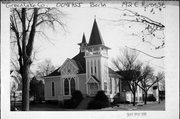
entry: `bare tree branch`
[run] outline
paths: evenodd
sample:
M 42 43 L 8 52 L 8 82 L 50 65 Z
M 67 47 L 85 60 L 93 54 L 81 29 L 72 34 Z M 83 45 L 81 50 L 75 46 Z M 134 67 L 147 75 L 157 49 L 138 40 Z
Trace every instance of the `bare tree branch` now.
M 36 30 L 37 19 L 38 15 L 38 9 L 36 8 L 34 8 L 34 12 L 32 13 L 34 13 L 33 22 L 31 27 L 31 31 L 29 37 L 28 43 L 26 48 L 27 50 L 27 55 L 30 56 L 31 56 L 33 47 L 34 38 Z
M 20 20 L 22 21 L 22 17 L 17 9 L 16 8 L 13 10 L 17 12 L 15 13 L 17 13 Z
M 150 55 L 144 52 L 137 49 L 128 47 L 126 46 L 128 48 L 132 50 L 137 51 L 146 55 L 153 58 L 157 59 L 161 59 L 165 57 L 166 56 L 159 56 L 161 57 L 157 56 L 158 57 Z

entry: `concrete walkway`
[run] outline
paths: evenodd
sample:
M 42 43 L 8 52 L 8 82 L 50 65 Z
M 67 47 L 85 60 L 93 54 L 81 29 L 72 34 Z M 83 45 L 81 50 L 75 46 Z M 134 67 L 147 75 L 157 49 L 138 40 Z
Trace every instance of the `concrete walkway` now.
M 94 99 L 90 97 L 87 97 L 83 99 L 79 105 L 78 105 L 76 109 L 79 110 L 86 110 L 88 106 L 88 103 L 92 100 Z

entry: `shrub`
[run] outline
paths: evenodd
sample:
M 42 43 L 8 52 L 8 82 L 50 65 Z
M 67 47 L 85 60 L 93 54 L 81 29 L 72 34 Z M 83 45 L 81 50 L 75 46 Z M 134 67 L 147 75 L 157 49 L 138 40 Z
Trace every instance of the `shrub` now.
M 73 103 L 73 107 L 76 108 L 80 103 L 83 99 L 83 97 L 81 91 L 77 90 L 75 90 L 72 94 L 72 98 L 71 99 Z
M 82 94 L 79 90 L 75 90 L 72 94 L 72 98 L 71 99 L 76 101 L 81 102 L 83 98 Z
M 98 91 L 94 99 L 94 101 L 93 99 L 90 103 L 89 101 L 88 108 L 89 109 L 99 109 L 107 107 L 111 106 L 110 105 L 110 103 L 107 96 L 105 95 L 104 91 Z
M 63 107 L 67 109 L 71 109 L 74 108 L 73 101 L 70 99 L 66 100 L 64 100 L 64 104 Z
M 156 97 L 155 99 L 154 95 L 150 94 L 152 95 L 150 95 L 147 97 L 147 101 L 156 101 Z
M 98 91 L 94 99 L 95 100 L 104 101 L 105 102 L 109 102 L 108 98 L 105 94 L 104 91 Z
M 44 103 L 48 104 L 55 105 L 59 104 L 58 103 L 58 101 L 54 100 L 48 100 Z M 34 104 L 35 104 L 35 103 L 34 102 Z
M 117 104 L 125 101 L 125 97 L 124 99 L 120 94 L 121 93 L 117 93 L 113 98 L 113 103 L 111 104 Z
M 131 104 L 131 102 L 129 101 L 121 101 L 120 104 Z
M 67 100 L 64 101 L 64 108 L 70 109 L 74 109 L 75 108 L 79 105 L 83 98 L 82 93 L 80 91 L 76 90 L 72 93 L 72 95 L 71 99 Z

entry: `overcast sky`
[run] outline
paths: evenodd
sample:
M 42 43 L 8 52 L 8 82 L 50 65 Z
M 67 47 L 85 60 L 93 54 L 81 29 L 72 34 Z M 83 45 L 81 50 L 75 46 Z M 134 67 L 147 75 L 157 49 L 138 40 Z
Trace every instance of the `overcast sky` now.
M 121 50 L 126 46 L 138 49 L 143 51 L 154 56 L 160 56 L 164 55 L 163 50 L 154 50 L 149 44 L 142 42 L 141 38 L 131 35 L 135 30 L 140 31 L 142 28 L 142 26 L 138 24 L 121 24 L 110 21 L 120 19 L 120 15 L 124 14 L 124 12 L 113 8 L 117 8 L 124 9 L 114 4 L 108 4 L 108 7 L 104 8 L 85 7 L 77 8 L 68 8 L 60 9 L 66 14 L 67 14 L 64 20 L 67 26 L 66 28 L 67 32 L 63 32 L 58 26 L 55 31 L 49 30 L 51 29 L 46 29 L 45 33 L 50 38 L 48 40 L 39 36 L 36 37 L 35 42 L 35 50 L 37 51 L 36 58 L 31 69 L 36 70 L 36 64 L 41 62 L 46 59 L 50 59 L 55 66 L 61 66 L 66 59 L 74 57 L 79 51 L 79 47 L 77 44 L 81 42 L 83 33 L 85 33 L 86 39 L 88 43 L 94 19 L 96 16 L 97 23 L 103 39 L 105 43 L 105 45 L 111 48 L 109 51 L 109 65 L 113 68 L 111 64 L 111 60 L 119 55 Z M 155 21 L 165 24 L 164 17 L 164 13 L 165 9 L 162 9 L 162 11 L 156 10 L 154 15 L 151 11 L 150 13 L 151 8 L 144 10 L 143 7 L 134 8 L 134 7 L 130 9 L 140 14 L 148 17 Z M 155 59 L 142 54 L 140 52 L 138 58 L 145 63 L 151 63 L 149 64 L 157 70 L 155 71 L 163 70 L 164 64 L 164 59 Z

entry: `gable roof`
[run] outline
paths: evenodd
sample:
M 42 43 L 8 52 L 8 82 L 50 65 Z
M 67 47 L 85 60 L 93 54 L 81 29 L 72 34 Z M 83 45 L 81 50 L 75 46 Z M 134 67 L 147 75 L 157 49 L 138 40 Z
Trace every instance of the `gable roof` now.
M 95 77 L 97 76 L 91 75 L 99 84 L 101 82 Z
M 97 76 L 92 75 L 91 76 L 86 82 L 87 83 L 93 83 L 89 81 L 93 80 L 97 83 L 101 83 L 100 82 L 96 77 Z
M 78 71 L 79 74 L 87 72 L 86 71 L 86 64 L 84 56 L 85 56 L 85 52 L 79 52 L 77 55 L 72 58 L 72 60 L 74 60 L 75 61 L 78 68 L 79 68 L 79 73 Z
M 97 24 L 96 19 L 94 19 L 93 27 L 91 33 L 89 41 L 88 46 L 97 45 L 101 44 L 104 45 L 104 42 L 102 38 Z
M 58 70 L 62 67 L 57 68 L 55 71 L 54 71 L 48 75 L 46 76 L 43 77 L 56 76 L 60 76 L 61 74 L 62 73 Z
M 109 72 L 109 74 L 114 75 L 115 75 L 121 78 L 122 76 L 115 71 L 109 67 L 108 66 Z
M 83 52 L 79 52 L 78 54 L 71 59 L 71 62 L 77 66 L 79 70 L 78 73 L 79 74 L 87 72 L 86 71 L 85 57 L 84 59 L 85 53 Z M 54 71 L 48 75 L 44 77 L 55 76 L 60 76 L 61 74 L 62 73 L 58 70 L 62 67 L 57 68 L 55 71 Z

